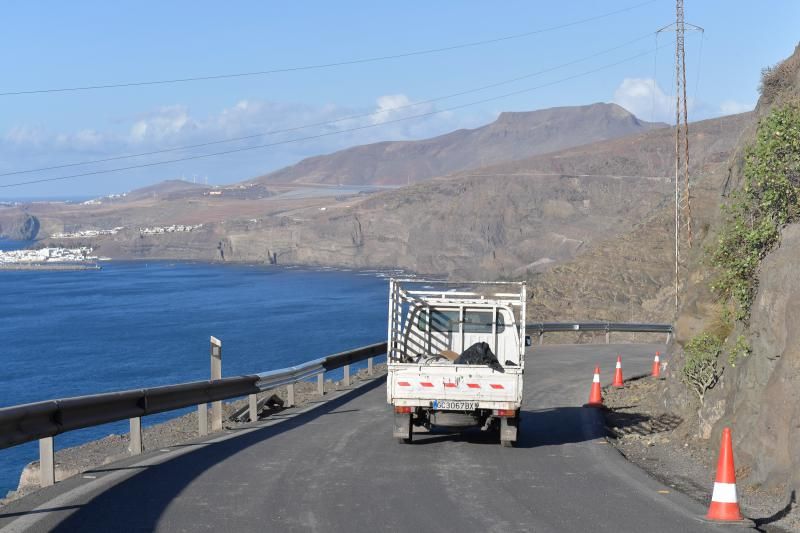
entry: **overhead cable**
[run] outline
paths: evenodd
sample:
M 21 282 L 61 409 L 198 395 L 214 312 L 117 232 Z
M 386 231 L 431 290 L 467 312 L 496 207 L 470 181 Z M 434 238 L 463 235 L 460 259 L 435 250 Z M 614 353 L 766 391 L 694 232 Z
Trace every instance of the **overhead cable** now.
M 340 130 L 280 141 L 210 153 L 200 154 L 167 160 L 102 170 L 93 171 L 55 177 L 39 179 L 0 185 L 0 188 L 6 188 L 39 183 L 72 179 L 94 175 L 113 173 L 136 169 L 153 167 L 180 162 L 231 154 L 327 137 L 339 134 L 374 128 L 395 123 L 432 116 L 510 97 L 569 81 L 620 65 L 650 54 L 657 50 L 649 50 L 603 66 L 539 85 L 442 109 L 430 111 L 424 113 L 402 117 L 378 123 L 373 123 Z
M 0 97 L 84 91 L 182 83 L 259 76 L 293 72 L 322 69 L 390 60 L 426 55 L 485 45 L 527 37 L 570 27 L 598 20 L 633 10 L 653 3 L 658 0 L 649 0 L 631 6 L 594 16 L 566 23 L 511 35 L 441 47 L 393 54 L 333 62 L 246 72 L 219 74 L 179 78 L 113 83 L 90 84 L 70 87 L 57 87 L 21 90 L 11 90 L 0 92 Z
M 378 111 L 339 117 L 335 119 L 235 137 L 210 141 L 194 144 L 97 159 L 0 173 L 0 177 L 38 172 L 121 160 L 173 152 L 227 143 L 242 141 L 315 127 L 328 126 L 347 121 L 373 117 L 379 115 L 437 102 L 517 82 L 561 69 L 611 52 L 650 37 L 653 33 L 651 32 L 607 49 L 551 67 L 505 80 L 441 96 L 392 107 L 383 108 Z

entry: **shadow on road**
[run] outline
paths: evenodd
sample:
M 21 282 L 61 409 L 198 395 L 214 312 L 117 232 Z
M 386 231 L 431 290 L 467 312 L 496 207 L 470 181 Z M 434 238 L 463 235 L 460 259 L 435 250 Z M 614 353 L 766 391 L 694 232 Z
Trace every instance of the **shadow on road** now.
M 521 415 L 521 429 L 517 444 L 517 448 L 531 448 L 543 446 L 554 446 L 572 443 L 578 443 L 605 437 L 607 433 L 599 409 L 568 406 L 532 411 L 523 411 Z
M 265 440 L 289 431 L 318 417 L 333 412 L 355 398 L 385 384 L 385 379 L 376 379 L 335 399 L 279 424 L 263 428 L 220 442 L 205 444 L 192 451 L 160 464 L 149 466 L 98 495 L 62 521 L 52 530 L 62 532 L 87 531 L 106 531 L 116 529 L 115 525 L 125 525 L 122 529 L 134 531 L 151 531 L 155 530 L 164 511 L 175 498 L 194 480 L 210 468 L 230 457 Z
M 571 406 L 521 412 L 521 420 L 516 448 L 531 448 L 583 442 L 603 437 L 607 434 L 600 415 L 596 409 Z M 429 433 L 414 433 L 413 445 L 429 445 L 444 442 L 466 442 L 472 444 L 488 444 L 498 446 L 499 438 L 497 431 L 482 431 L 475 429 L 458 432 L 436 429 Z

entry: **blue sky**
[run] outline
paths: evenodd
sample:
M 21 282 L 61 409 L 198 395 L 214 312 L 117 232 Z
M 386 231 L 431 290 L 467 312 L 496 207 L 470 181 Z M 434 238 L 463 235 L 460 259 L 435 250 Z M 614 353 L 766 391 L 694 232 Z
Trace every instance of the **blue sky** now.
M 657 0 L 624 13 L 519 39 L 427 55 L 325 69 L 169 85 L 0 97 L 0 173 L 206 142 L 379 111 L 371 117 L 248 141 L 158 156 L 30 174 L 0 176 L 0 184 L 79 173 L 317 134 L 331 129 L 374 124 L 378 126 L 344 134 L 212 158 L 35 185 L 0 189 L 0 197 L 87 195 L 121 192 L 159 180 L 182 177 L 226 183 L 252 177 L 306 157 L 368 142 L 422 138 L 492 121 L 499 112 L 616 101 L 646 120 L 670 120 L 672 83 L 673 35 L 661 35 L 656 58 L 654 35 L 553 72 L 477 93 L 401 110 L 393 108 L 529 74 L 579 59 L 644 36 L 674 20 L 674 1 Z M 601 2 L 574 0 L 570 2 L 517 1 L 367 2 L 95 2 L 17 2 L 4 4 L 3 30 L 0 34 L 0 92 L 209 75 L 280 68 L 402 53 L 516 34 L 576 21 L 642 3 L 636 0 Z M 686 34 L 691 121 L 749 109 L 756 103 L 760 70 L 788 56 L 799 41 L 800 3 L 795 0 L 753 1 L 686 0 L 686 20 L 706 29 L 702 42 L 698 33 Z M 390 122 L 400 117 L 433 111 L 548 83 L 552 85 L 513 96 L 414 120 Z M 645 55 L 567 82 L 557 81 L 640 54 Z

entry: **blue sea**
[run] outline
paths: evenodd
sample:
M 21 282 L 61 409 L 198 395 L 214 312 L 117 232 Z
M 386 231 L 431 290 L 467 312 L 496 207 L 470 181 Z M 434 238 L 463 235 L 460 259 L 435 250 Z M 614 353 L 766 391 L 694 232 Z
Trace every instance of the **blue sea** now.
M 4 369 L 0 386 L 0 407 L 57 398 L 198 380 L 209 378 L 209 335 L 223 341 L 223 376 L 248 374 L 284 367 L 343 350 L 385 340 L 388 287 L 384 276 L 374 272 L 347 272 L 269 267 L 176 263 L 107 262 L 100 271 L 0 271 L 0 368 Z M 22 467 L 39 456 L 36 442 L 0 451 L 0 495 L 16 488 Z M 75 445 L 113 433 L 126 433 L 127 421 L 61 434 L 55 440 L 57 449 Z M 148 417 L 143 421 L 147 426 L 175 416 L 187 410 Z

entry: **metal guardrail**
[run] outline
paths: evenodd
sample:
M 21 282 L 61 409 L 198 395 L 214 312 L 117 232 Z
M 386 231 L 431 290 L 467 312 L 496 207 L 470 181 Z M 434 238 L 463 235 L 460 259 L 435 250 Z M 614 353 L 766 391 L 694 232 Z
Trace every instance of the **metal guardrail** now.
M 667 333 L 667 344 L 669 343 L 673 330 L 673 326 L 669 324 L 622 323 L 602 322 L 596 322 L 554 323 L 526 323 L 526 333 L 537 333 L 539 337 L 539 344 L 543 344 L 544 332 L 604 332 L 606 343 L 610 343 L 610 332 L 616 332 L 649 333 Z
M 669 333 L 673 333 L 673 326 L 669 324 L 649 324 L 627 323 L 595 322 L 579 323 L 526 323 L 526 331 L 535 331 L 540 333 L 549 332 L 575 331 L 610 332 L 638 332 Z
M 44 401 L 4 408 L 0 408 L 0 450 L 35 440 L 40 440 L 40 468 L 41 484 L 45 486 L 54 484 L 53 437 L 65 432 L 127 419 L 131 420 L 131 454 L 142 453 L 141 417 L 192 406 L 200 406 L 200 435 L 207 433 L 207 403 L 245 396 L 250 397 L 250 419 L 255 420 L 257 416 L 256 393 L 288 385 L 289 406 L 294 405 L 294 383 L 318 376 L 318 393 L 323 393 L 322 386 L 325 372 L 344 367 L 344 381 L 346 386 L 350 384 L 350 364 L 364 360 L 368 360 L 368 372 L 372 374 L 372 357 L 386 353 L 386 341 L 328 356 L 295 366 L 256 374 L 210 380 Z M 215 356 L 221 359 L 221 343 L 212 337 L 212 361 Z M 221 417 L 216 421 L 212 413 L 212 430 L 221 430 Z

